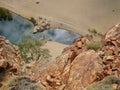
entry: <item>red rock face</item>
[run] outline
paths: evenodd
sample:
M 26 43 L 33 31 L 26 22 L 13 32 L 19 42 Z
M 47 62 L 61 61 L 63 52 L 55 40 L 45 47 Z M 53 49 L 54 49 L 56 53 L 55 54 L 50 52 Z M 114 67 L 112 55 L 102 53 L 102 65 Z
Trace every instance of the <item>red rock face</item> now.
M 104 40 L 104 45 L 108 47 L 104 47 L 106 48 L 110 48 L 109 49 L 113 50 L 113 54 L 114 54 L 118 55 L 116 54 L 120 53 L 120 24 L 118 24 L 116 25 L 109 30 L 105 35 Z
M 119 76 L 120 74 L 120 66 L 119 68 L 120 64 L 120 24 L 116 24 L 118 25 L 113 26 L 105 35 L 103 39 L 104 43 L 103 41 L 104 46 L 102 50 L 103 53 L 104 51 L 104 56 L 101 58 L 103 59 L 104 75 L 109 75 L 113 74 L 117 76 Z
M 0 59 L 7 59 L 7 60 L 12 62 L 12 61 L 20 64 L 23 63 L 23 59 L 22 61 L 20 54 L 19 53 L 18 47 L 14 45 L 12 45 L 9 41 L 4 38 L 6 37 L 0 36 Z
M 108 39 L 113 40 L 119 40 L 120 38 L 120 24 L 118 24 L 114 26 L 105 34 L 105 38 L 104 38 L 107 42 Z
M 56 62 L 49 66 L 45 69 L 41 71 L 40 72 L 36 79 L 36 80 L 41 81 L 41 82 L 47 89 L 48 90 L 82 90 L 82 87 L 84 87 L 88 85 L 97 80 L 98 76 L 97 78 L 96 74 L 98 71 L 102 71 L 103 67 L 102 69 L 101 63 L 102 61 L 98 54 L 93 50 L 86 51 L 84 48 L 86 44 L 89 40 L 87 38 L 83 37 L 76 39 L 73 44 L 69 47 L 65 49 L 64 50 L 61 56 L 60 55 Z
M 5 85 L 2 84 L 2 82 L 6 81 L 8 77 L 10 77 L 14 74 L 20 73 L 21 72 L 20 65 L 20 64 L 24 63 L 23 62 L 20 55 L 18 50 L 17 47 L 12 45 L 9 41 L 4 38 L 6 37 L 0 36 L 0 76 L 1 80 L 0 83 L 1 87 L 0 88 Z M 1 90 L 3 90 L 2 88 Z
M 99 63 L 101 63 L 101 59 L 100 58 L 96 52 L 92 50 L 88 51 L 84 51 L 86 52 L 81 53 L 76 57 L 71 65 L 71 67 L 68 83 L 66 89 L 67 90 L 82 90 L 82 87 L 84 87 L 95 81 L 97 79 L 96 74 L 97 72 L 102 70 L 102 65 Z

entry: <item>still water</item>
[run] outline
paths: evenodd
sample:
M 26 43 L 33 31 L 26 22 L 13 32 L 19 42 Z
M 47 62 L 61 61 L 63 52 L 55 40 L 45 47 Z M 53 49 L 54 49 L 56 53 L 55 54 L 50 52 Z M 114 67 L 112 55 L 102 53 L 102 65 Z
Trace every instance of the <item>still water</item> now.
M 11 41 L 9 42 L 16 43 L 21 42 L 22 37 L 25 36 L 30 36 L 34 38 L 38 38 L 37 37 L 39 38 L 43 36 L 44 36 L 50 39 L 50 40 L 66 44 L 71 44 L 72 42 L 75 38 L 81 36 L 78 34 L 74 33 L 67 30 L 61 29 L 57 29 L 45 30 L 45 31 L 40 33 L 34 34 L 31 32 L 34 27 L 34 25 L 25 19 L 15 14 L 12 14 L 13 18 L 13 20 L 9 21 L 5 20 L 7 21 L 0 21 L 0 35 L 6 36 L 5 37 L 9 40 Z

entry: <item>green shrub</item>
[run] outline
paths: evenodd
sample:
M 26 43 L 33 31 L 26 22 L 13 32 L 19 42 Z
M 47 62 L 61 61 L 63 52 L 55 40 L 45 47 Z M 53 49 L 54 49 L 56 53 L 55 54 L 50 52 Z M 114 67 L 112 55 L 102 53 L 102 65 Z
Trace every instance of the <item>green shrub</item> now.
M 97 31 L 97 30 L 93 28 L 94 29 L 89 28 L 88 31 L 90 36 L 91 35 L 94 37 L 102 37 L 104 35 L 102 33 L 98 32 Z
M 93 35 L 95 35 L 93 36 L 97 35 L 98 31 L 97 33 L 96 29 L 88 29 L 88 32 Z
M 0 7 L 0 21 L 3 20 L 9 20 L 9 21 L 13 19 L 12 16 L 12 15 L 9 10 L 5 9 Z
M 50 56 L 49 51 L 48 49 L 44 49 L 40 47 L 45 43 L 46 40 L 44 38 L 38 39 L 34 39 L 29 36 L 25 36 L 24 38 L 23 36 L 22 42 L 18 44 L 17 44 L 19 48 L 22 58 L 24 59 L 26 63 L 28 63 L 32 60 L 35 60 L 41 63 L 48 60 Z
M 43 90 L 41 89 L 40 89 L 36 83 L 36 81 L 29 79 L 31 78 L 25 77 L 18 77 L 11 79 L 8 84 L 7 87 L 8 89 L 6 90 Z
M 102 44 L 98 41 L 90 41 L 86 46 L 87 49 L 92 49 L 96 51 L 97 51 L 97 50 L 102 48 Z

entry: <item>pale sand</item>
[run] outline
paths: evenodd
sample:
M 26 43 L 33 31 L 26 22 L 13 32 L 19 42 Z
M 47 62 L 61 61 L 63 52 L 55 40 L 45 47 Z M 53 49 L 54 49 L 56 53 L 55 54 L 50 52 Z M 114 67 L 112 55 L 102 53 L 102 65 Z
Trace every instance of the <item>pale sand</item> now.
M 0 6 L 3 7 L 4 7 L 25 17 L 34 17 L 38 18 L 40 16 L 46 17 L 48 19 L 52 21 L 53 25 L 53 26 L 67 29 L 71 30 L 80 34 L 86 34 L 89 27 L 90 28 L 94 28 L 103 33 L 107 31 L 110 27 L 120 22 L 120 0 L 0 0 Z M 37 4 L 36 5 L 36 1 L 38 1 L 41 3 Z M 116 11 L 111 11 L 114 10 Z
M 69 46 L 70 45 L 59 44 L 61 43 L 50 41 L 49 41 L 41 48 L 45 48 L 49 50 L 50 52 L 51 57 L 52 55 L 52 60 L 56 60 L 54 59 L 56 58 L 60 55 L 61 55 L 62 52 L 64 48 Z

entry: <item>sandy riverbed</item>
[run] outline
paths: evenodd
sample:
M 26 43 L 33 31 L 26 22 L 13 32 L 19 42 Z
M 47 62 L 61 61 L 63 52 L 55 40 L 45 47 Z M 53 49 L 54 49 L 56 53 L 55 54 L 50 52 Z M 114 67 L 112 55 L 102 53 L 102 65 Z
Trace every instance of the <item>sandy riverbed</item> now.
M 45 48 L 49 50 L 50 52 L 51 57 L 52 55 L 51 59 L 53 60 L 57 60 L 54 58 L 56 58 L 60 55 L 61 55 L 62 52 L 64 48 L 68 47 L 70 45 L 65 45 L 57 42 L 49 41 L 41 48 Z
M 0 0 L 0 6 L 11 10 L 23 16 L 28 17 L 34 17 L 38 18 L 40 16 L 46 17 L 47 19 L 51 20 L 54 25 L 54 26 L 59 27 L 65 28 L 71 30 L 80 34 L 86 34 L 89 27 L 90 28 L 94 28 L 100 32 L 104 33 L 110 27 L 119 22 L 120 22 L 120 0 Z M 39 4 L 36 4 L 36 2 L 39 2 Z

